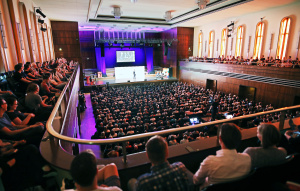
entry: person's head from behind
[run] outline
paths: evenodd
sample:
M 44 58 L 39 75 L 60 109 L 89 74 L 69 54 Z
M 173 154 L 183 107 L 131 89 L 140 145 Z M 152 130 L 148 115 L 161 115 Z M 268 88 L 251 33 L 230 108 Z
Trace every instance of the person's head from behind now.
M 149 159 L 152 163 L 152 164 L 157 165 L 162 163 L 165 162 L 168 156 L 168 146 L 165 140 L 161 136 L 157 136 L 157 135 L 155 136 L 150 138 L 146 144 L 146 152 Z
M 27 88 L 26 92 L 28 93 L 32 93 L 39 92 L 39 86 L 38 85 L 34 83 L 30 83 Z
M 240 129 L 236 124 L 232 123 L 226 123 L 222 124 L 218 131 L 219 139 L 220 144 L 224 146 L 228 149 L 236 149 L 238 146 L 241 140 L 241 133 Z
M 263 148 L 270 148 L 268 147 L 276 146 L 280 141 L 281 135 L 279 131 L 274 125 L 270 124 L 262 124 L 258 126 L 257 131 L 257 136 L 260 141 Z
M 47 73 L 43 75 L 43 80 L 47 82 L 50 78 L 50 74 L 48 73 Z
M 97 174 L 97 167 L 96 158 L 93 153 L 89 152 L 83 152 L 81 153 L 75 157 L 71 164 L 70 172 L 72 177 L 75 182 L 76 187 L 87 187 L 92 186 L 94 181 Z

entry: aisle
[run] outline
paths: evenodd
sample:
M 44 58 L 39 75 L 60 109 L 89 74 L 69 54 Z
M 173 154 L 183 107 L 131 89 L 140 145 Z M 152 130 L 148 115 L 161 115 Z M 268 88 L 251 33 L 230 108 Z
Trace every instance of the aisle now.
M 85 93 L 86 105 L 87 107 L 85 111 L 80 114 L 81 120 L 81 138 L 84 139 L 91 139 L 91 136 L 96 132 L 95 123 L 95 119 L 93 114 L 93 110 L 90 97 L 90 93 Z M 100 146 L 98 145 L 93 145 L 81 144 L 79 147 L 79 151 L 81 152 L 87 149 L 92 149 L 95 154 L 97 158 L 99 158 L 101 157 L 101 153 Z

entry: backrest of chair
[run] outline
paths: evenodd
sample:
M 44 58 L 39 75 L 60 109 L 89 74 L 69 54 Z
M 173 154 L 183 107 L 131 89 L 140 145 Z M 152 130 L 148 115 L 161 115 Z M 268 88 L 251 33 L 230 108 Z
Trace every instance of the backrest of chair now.
M 295 157 L 294 158 L 294 154 L 287 156 L 285 161 L 283 161 L 283 163 L 276 165 L 272 166 L 268 166 L 257 168 L 255 173 L 254 176 L 254 182 L 265 184 L 273 182 L 279 182 L 284 183 L 288 180 L 288 176 L 289 172 L 292 168 L 295 168 L 290 164 L 292 164 Z
M 241 191 L 241 190 L 245 191 L 252 190 L 251 187 L 251 183 L 252 178 L 254 175 L 256 170 L 254 169 L 255 170 L 251 170 L 250 173 L 237 179 L 224 182 L 210 185 L 203 190 L 208 191 L 218 191 L 222 190 L 222 191 L 226 190 L 235 191 Z

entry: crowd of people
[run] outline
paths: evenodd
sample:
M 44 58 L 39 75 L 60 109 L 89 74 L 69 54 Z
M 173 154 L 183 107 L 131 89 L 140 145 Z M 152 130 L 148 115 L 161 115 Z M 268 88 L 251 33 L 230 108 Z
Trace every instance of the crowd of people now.
M 212 62 L 214 63 L 229 64 L 248 65 L 266 66 L 281 67 L 298 68 L 300 67 L 299 63 L 299 59 L 297 57 L 294 61 L 290 55 L 288 58 L 284 57 L 283 59 L 279 59 L 278 56 L 275 60 L 273 57 L 269 57 L 265 58 L 263 54 L 260 59 L 256 58 L 250 57 L 250 59 L 247 58 L 247 59 L 242 56 L 234 57 L 236 56 L 231 56 L 223 57 L 225 56 L 220 56 L 217 58 L 212 58 L 202 57 L 204 58 L 194 57 L 189 60 L 196 61 Z
M 96 133 L 90 138 L 95 139 L 106 139 L 132 135 L 137 134 L 187 126 L 193 124 L 190 119 L 197 118 L 199 123 L 206 122 L 210 117 L 210 120 L 223 119 L 229 116 L 234 117 L 241 116 L 275 109 L 271 104 L 263 106 L 261 102 L 254 102 L 247 99 L 241 99 L 237 96 L 220 92 L 215 92 L 196 85 L 179 82 L 167 83 L 165 82 L 160 84 L 152 84 L 132 86 L 110 87 L 97 90 L 91 92 L 91 98 L 96 124 Z M 210 126 L 208 127 L 195 129 L 194 131 L 188 131 L 170 135 L 166 138 L 170 146 L 205 138 L 216 134 L 217 126 Z M 275 113 L 236 122 L 244 128 L 248 128 L 256 126 L 261 122 L 274 122 L 279 120 L 280 113 Z M 128 153 L 139 152 L 144 150 L 146 140 L 138 140 L 133 142 L 128 142 L 126 147 Z M 105 157 L 109 157 L 108 153 L 118 151 L 122 154 L 122 146 L 113 144 L 101 147 Z
M 202 161 L 198 170 L 194 173 L 185 167 L 183 163 L 179 161 L 171 164 L 168 161 L 169 152 L 168 148 L 168 144 L 165 138 L 157 135 L 150 138 L 145 145 L 147 156 L 151 164 L 150 172 L 143 174 L 138 177 L 130 179 L 127 184 L 128 191 L 151 191 L 156 190 L 160 191 L 187 190 L 195 190 L 196 187 L 203 189 L 212 184 L 216 184 L 239 179 L 248 175 L 254 169 L 282 164 L 287 161 L 287 152 L 285 148 L 277 146 L 280 142 L 281 134 L 277 128 L 273 125 L 264 123 L 258 126 L 257 137 L 261 146 L 255 147 L 248 147 L 242 153 L 236 152 L 241 142 L 242 136 L 240 127 L 233 123 L 223 123 L 218 130 L 218 138 L 221 149 L 216 152 L 216 155 L 209 155 Z M 98 168 L 96 158 L 93 153 L 84 151 L 74 158 L 70 170 L 75 183 L 77 190 L 120 190 L 120 179 L 117 168 L 115 164 L 103 165 Z M 274 186 L 284 189 L 288 189 L 286 185 L 277 182 L 273 185 L 268 183 L 267 187 L 271 189 Z M 254 185 L 250 185 L 250 187 L 245 187 L 244 190 L 252 190 L 258 187 Z
M 22 190 L 31 186 L 39 184 L 44 185 L 47 178 L 58 174 L 52 169 L 42 157 L 39 151 L 39 146 L 45 131 L 45 124 L 51 113 L 56 100 L 69 77 L 72 73 L 75 63 L 71 62 L 67 62 L 63 57 L 49 62 L 44 62 L 41 66 L 40 62 L 32 63 L 27 62 L 25 65 L 21 63 L 15 65 L 15 70 L 10 80 L 7 91 L 1 91 L 0 100 L 0 172 L 3 185 L 5 190 Z M 51 90 L 56 90 L 54 95 Z

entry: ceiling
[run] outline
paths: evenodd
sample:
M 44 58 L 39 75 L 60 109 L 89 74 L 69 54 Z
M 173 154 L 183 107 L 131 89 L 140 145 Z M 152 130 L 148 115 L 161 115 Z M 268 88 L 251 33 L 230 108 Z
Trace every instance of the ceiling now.
M 198 7 L 195 0 L 139 0 L 135 3 L 132 3 L 131 0 L 33 0 L 35 4 L 41 7 L 42 11 L 50 20 L 61 21 L 78 21 L 80 30 L 96 30 L 115 31 L 160 32 L 178 26 L 189 27 L 193 27 L 208 23 L 252 13 L 275 7 L 286 5 L 300 0 L 210 0 L 205 9 L 201 10 Z M 120 7 L 122 13 L 120 19 L 115 19 L 112 12 L 115 9 L 112 7 Z M 167 22 L 164 18 L 166 11 L 171 11 L 172 19 Z

